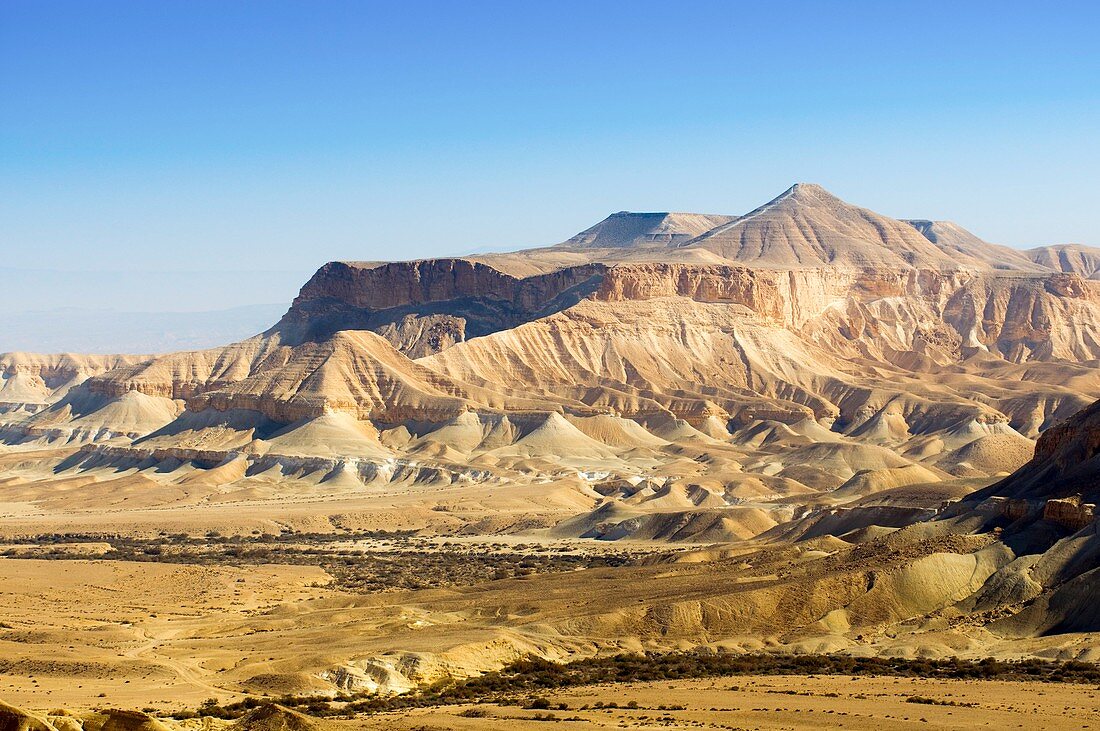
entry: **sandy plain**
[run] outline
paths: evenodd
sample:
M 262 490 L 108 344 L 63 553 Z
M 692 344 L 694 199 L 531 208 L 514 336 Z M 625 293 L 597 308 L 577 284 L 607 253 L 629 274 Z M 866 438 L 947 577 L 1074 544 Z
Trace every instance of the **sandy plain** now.
M 348 727 L 371 729 L 497 729 L 507 731 L 546 729 L 548 713 L 558 720 L 551 727 L 597 729 L 801 729 L 842 728 L 867 731 L 921 729 L 1083 729 L 1100 727 L 1100 698 L 1097 689 L 1062 685 L 1037 687 L 1033 684 L 993 681 L 934 681 L 911 678 L 876 678 L 809 676 L 753 676 L 714 680 L 592 686 L 545 695 L 552 705 L 567 704 L 568 710 L 538 711 L 490 704 L 429 709 L 383 714 L 346 723 Z M 638 708 L 593 709 L 596 704 L 627 705 L 634 702 Z

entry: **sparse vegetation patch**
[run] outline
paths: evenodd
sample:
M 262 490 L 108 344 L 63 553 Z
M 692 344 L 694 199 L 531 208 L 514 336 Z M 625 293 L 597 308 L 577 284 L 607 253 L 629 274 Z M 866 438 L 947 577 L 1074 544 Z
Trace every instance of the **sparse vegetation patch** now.
M 460 681 L 444 682 L 404 695 L 345 694 L 331 701 L 313 696 L 286 696 L 275 702 L 315 716 L 349 716 L 421 707 L 491 702 L 534 710 L 548 710 L 553 707 L 543 694 L 550 690 L 609 683 L 668 681 L 731 676 L 766 675 L 815 675 L 890 676 L 917 678 L 1088 683 L 1100 683 L 1100 666 L 1082 662 L 1057 662 L 1034 659 L 1003 661 L 988 658 L 983 660 L 876 658 L 828 655 L 749 654 L 686 652 L 588 658 L 564 664 L 529 657 L 490 673 Z M 196 712 L 175 713 L 176 718 L 206 715 L 234 719 L 271 699 L 251 698 L 222 707 L 211 701 Z M 963 703 L 913 696 L 906 702 L 930 705 L 968 705 Z M 473 718 L 484 717 L 480 709 L 470 709 L 462 714 Z M 615 704 L 603 704 L 605 708 L 619 707 Z

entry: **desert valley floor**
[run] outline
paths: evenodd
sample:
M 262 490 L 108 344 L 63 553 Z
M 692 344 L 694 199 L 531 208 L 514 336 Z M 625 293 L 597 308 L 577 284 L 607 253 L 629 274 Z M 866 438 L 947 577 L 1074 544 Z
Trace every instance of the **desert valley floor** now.
M 0 354 L 0 702 L 0 729 L 47 731 L 368 728 L 544 728 L 547 721 L 588 728 L 1098 728 L 1100 541 L 1095 510 L 1100 488 L 1100 250 L 1075 244 L 1018 250 L 990 244 L 951 222 L 892 219 L 842 201 L 816 185 L 799 184 L 747 215 L 618 213 L 559 245 L 510 253 L 412 262 L 334 262 L 321 266 L 280 321 L 253 338 L 210 350 L 156 355 Z M 532 662 L 580 663 L 647 654 L 650 658 L 803 657 L 897 659 L 888 672 L 700 673 L 495 691 L 438 703 L 406 703 Z M 937 663 L 944 677 L 920 677 L 921 663 Z

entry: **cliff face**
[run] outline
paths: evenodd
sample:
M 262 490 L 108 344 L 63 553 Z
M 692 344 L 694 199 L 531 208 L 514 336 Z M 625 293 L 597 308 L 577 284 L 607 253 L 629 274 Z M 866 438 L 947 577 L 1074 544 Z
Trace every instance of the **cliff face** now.
M 679 297 L 701 302 L 742 305 L 764 318 L 796 330 L 843 307 L 853 319 L 844 330 L 849 339 L 867 338 L 872 343 L 888 329 L 896 336 L 889 344 L 896 349 L 918 349 L 920 337 L 938 338 L 948 350 L 944 355 L 957 360 L 967 349 L 989 351 L 1011 362 L 1058 359 L 1082 361 L 1100 357 L 1096 326 L 1100 324 L 1100 287 L 1072 273 L 1020 276 L 926 270 L 842 269 L 801 269 L 786 271 L 712 265 L 641 264 L 617 266 L 607 272 L 593 297 L 607 301 Z
M 326 264 L 303 287 L 291 309 L 275 328 L 287 343 L 294 344 L 310 340 L 321 340 L 340 330 L 361 329 L 378 331 L 407 353 L 426 354 L 463 339 L 502 330 L 569 306 L 591 292 L 606 266 L 597 263 L 562 269 L 520 279 L 487 265 L 463 259 L 442 259 L 377 265 L 337 262 Z
M 643 418 L 668 412 L 697 422 L 711 415 L 743 425 L 762 417 L 782 421 L 835 418 L 847 429 L 864 429 L 883 436 L 931 432 L 947 423 L 1009 424 L 1030 437 L 1060 413 L 1077 408 L 1085 397 L 1046 382 L 1053 377 L 1035 367 L 1011 377 L 1042 381 L 1023 394 L 1008 392 L 999 379 L 935 388 L 916 374 L 978 358 L 975 374 L 1015 364 L 1080 363 L 1100 359 L 1098 285 L 1071 274 L 1018 275 L 913 269 L 845 268 L 763 269 L 729 265 L 647 262 L 581 265 L 523 278 L 463 259 L 379 265 L 327 264 L 310 280 L 284 319 L 268 333 L 224 348 L 171 355 L 131 364 L 121 360 L 113 370 L 92 376 L 82 388 L 115 399 L 133 390 L 149 396 L 188 400 L 193 409 L 251 409 L 285 422 L 338 410 L 385 421 L 446 419 L 465 408 L 505 411 L 521 409 L 609 410 Z M 369 331 L 374 339 L 342 337 L 354 331 Z M 437 375 L 448 382 L 440 391 L 432 381 Z
M 196 411 L 212 408 L 222 411 L 241 409 L 256 411 L 283 423 L 319 417 L 330 412 L 351 413 L 357 418 L 389 423 L 412 421 L 441 422 L 453 418 L 471 406 L 494 411 L 504 407 L 500 395 L 440 374 L 402 355 L 384 339 L 370 332 L 342 332 L 325 341 L 306 343 L 288 350 L 285 363 L 275 366 L 261 364 L 244 379 L 220 384 L 189 399 L 187 408 Z M 517 408 L 554 408 L 551 404 L 516 398 Z
M 366 329 L 379 333 L 412 358 L 431 355 L 464 340 L 508 329 L 565 309 L 587 297 L 606 302 L 675 297 L 699 302 L 738 305 L 769 321 L 797 330 L 825 316 L 849 321 L 833 323 L 850 339 L 877 339 L 890 321 L 889 347 L 895 350 L 941 349 L 940 359 L 956 359 L 972 351 L 989 351 L 1011 362 L 1062 358 L 1081 361 L 1100 357 L 1100 347 L 1093 326 L 1100 323 L 1100 286 L 1075 274 L 1052 273 L 1024 276 L 981 272 L 870 268 L 802 268 L 785 271 L 728 265 L 644 262 L 613 265 L 587 264 L 527 278 L 513 277 L 484 264 L 452 259 L 370 266 L 336 263 L 326 265 L 311 279 L 277 329 L 287 343 L 321 339 L 340 329 Z M 848 314 L 836 318 L 838 308 Z
M 187 399 L 218 386 L 243 380 L 257 371 L 285 366 L 291 355 L 291 349 L 283 345 L 278 335 L 270 336 L 257 336 L 228 346 L 202 351 L 188 351 L 161 356 L 145 361 L 118 367 L 88 380 L 83 387 L 96 394 L 111 397 L 120 397 L 132 390 L 146 395 L 174 399 Z
M 676 297 L 704 303 L 740 305 L 763 317 L 779 321 L 784 318 L 784 293 L 779 285 L 782 279 L 774 272 L 729 266 L 646 263 L 644 264 L 620 265 L 610 269 L 602 276 L 599 286 L 593 295 L 594 299 L 607 302 L 653 299 L 663 297 Z
M 323 300 L 336 301 L 361 309 L 378 310 L 442 302 L 467 297 L 477 297 L 506 303 L 514 309 L 531 311 L 541 308 L 565 291 L 581 283 L 606 268 L 597 264 L 563 269 L 549 274 L 521 279 L 506 274 L 490 266 L 462 259 L 436 259 L 375 265 L 333 261 L 323 266 L 303 287 L 294 305 L 303 306 L 312 301 Z

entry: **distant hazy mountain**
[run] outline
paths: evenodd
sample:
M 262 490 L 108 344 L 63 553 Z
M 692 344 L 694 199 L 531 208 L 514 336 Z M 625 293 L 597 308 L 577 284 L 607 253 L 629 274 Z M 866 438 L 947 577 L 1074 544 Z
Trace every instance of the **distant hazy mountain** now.
M 9 313 L 0 319 L 0 351 L 29 351 L 43 353 L 77 352 L 82 353 L 162 353 L 209 348 L 254 335 L 265 330 L 287 310 L 287 303 L 242 306 L 227 309 L 196 312 L 123 312 L 108 310 L 65 308 L 39 311 Z
M 306 273 L 290 271 L 213 269 L 161 271 L 19 269 L 0 266 L 0 352 L 11 351 L 105 353 L 159 353 L 212 347 L 260 333 L 280 318 L 295 295 Z
M 57 310 L 69 308 L 126 312 L 199 312 L 251 306 L 259 303 L 290 302 L 311 271 L 220 269 L 213 262 L 210 269 L 161 271 L 153 270 L 87 270 L 23 269 L 0 266 L 0 311 L 7 316 L 20 312 Z M 204 264 L 184 261 L 181 266 Z

